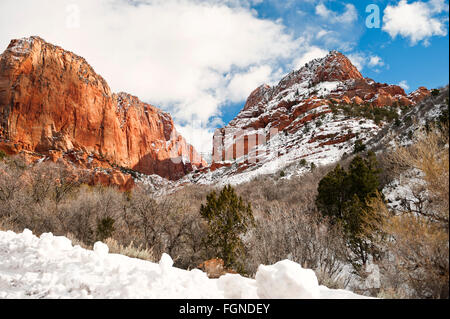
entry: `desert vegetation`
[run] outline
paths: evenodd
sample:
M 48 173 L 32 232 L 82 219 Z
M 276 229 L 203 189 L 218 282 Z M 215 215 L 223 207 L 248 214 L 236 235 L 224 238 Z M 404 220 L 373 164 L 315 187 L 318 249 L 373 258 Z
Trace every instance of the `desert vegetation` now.
M 390 122 L 399 121 L 399 114 L 408 108 L 397 103 L 391 106 L 381 107 L 376 107 L 369 104 L 359 105 L 355 104 L 341 104 L 331 103 L 330 107 L 333 115 L 342 114 L 347 117 L 358 118 L 362 118 L 372 120 L 379 125 L 381 121 Z
M 379 268 L 380 285 L 367 287 L 363 284 L 352 286 L 352 290 L 369 295 L 392 298 L 448 298 L 448 188 L 448 131 L 444 124 L 424 129 L 415 136 L 415 143 L 408 147 L 397 147 L 397 152 L 358 152 L 333 165 L 317 167 L 301 176 L 282 178 L 280 173 L 269 176 L 260 176 L 249 182 L 234 186 L 218 187 L 195 185 L 188 185 L 171 194 L 157 195 L 143 184 L 139 184 L 130 192 L 122 192 L 112 187 L 88 186 L 86 177 L 58 163 L 27 164 L 18 156 L 3 156 L 0 162 L 0 227 L 4 230 L 22 231 L 26 227 L 38 235 L 45 232 L 67 236 L 76 244 L 89 248 L 98 240 L 108 243 L 111 252 L 157 262 L 163 253 L 171 255 L 177 267 L 191 269 L 210 259 L 222 258 L 226 267 L 247 276 L 253 277 L 259 264 L 272 264 L 283 259 L 290 259 L 316 271 L 320 283 L 332 288 L 345 288 L 355 281 L 362 283 L 371 275 L 366 266 L 375 265 Z M 421 172 L 410 185 L 412 196 L 405 194 L 400 207 L 392 208 L 382 190 L 394 180 L 411 171 Z M 303 160 L 299 166 L 308 165 Z
M 164 251 L 173 257 L 176 266 L 187 269 L 193 269 L 206 260 L 218 257 L 226 261 L 226 266 L 250 277 L 254 275 L 259 264 L 271 264 L 287 257 L 307 267 L 320 269 L 320 282 L 344 288 L 343 284 L 336 277 L 344 265 L 345 246 L 338 228 L 331 225 L 327 219 L 322 218 L 315 206 L 314 200 L 317 189 L 317 181 L 326 173 L 326 168 L 319 168 L 301 178 L 275 181 L 269 177 L 260 177 L 251 182 L 234 187 L 218 188 L 194 185 L 185 187 L 170 195 L 156 196 L 144 185 L 139 185 L 130 192 L 121 192 L 112 187 L 88 186 L 82 175 L 74 176 L 69 169 L 59 164 L 43 163 L 30 166 L 18 157 L 5 157 L 0 163 L 0 220 L 2 229 L 18 231 L 28 228 L 38 235 L 47 232 L 68 237 L 76 244 L 89 248 L 98 240 L 107 242 L 112 252 L 153 261 L 158 261 Z
M 373 241 L 384 255 L 379 264 L 382 274 L 387 278 L 383 281 L 391 284 L 385 291 L 396 291 L 396 295 L 418 298 L 448 298 L 449 288 L 449 166 L 448 130 L 432 129 L 423 131 L 416 135 L 417 141 L 410 147 L 399 147 L 397 152 L 391 154 L 389 158 L 397 169 L 402 172 L 414 170 L 420 172 L 419 176 L 411 184 L 411 195 L 396 209 L 390 209 L 380 195 L 370 199 L 367 203 L 374 215 L 364 217 L 367 221 L 365 233 L 377 235 L 372 237 Z

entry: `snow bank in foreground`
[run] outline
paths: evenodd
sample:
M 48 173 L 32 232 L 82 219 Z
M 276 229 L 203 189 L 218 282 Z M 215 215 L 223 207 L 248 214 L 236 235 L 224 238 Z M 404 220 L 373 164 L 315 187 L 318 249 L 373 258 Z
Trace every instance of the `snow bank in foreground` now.
M 165 253 L 158 264 L 109 253 L 106 245 L 100 242 L 95 243 L 93 251 L 83 249 L 79 246 L 74 247 L 68 238 L 54 236 L 50 233 L 42 234 L 39 238 L 33 235 L 31 231 L 26 230 L 20 234 L 9 231 L 0 233 L 0 298 L 154 298 L 179 299 L 221 298 L 365 298 L 344 290 L 334 290 L 319 286 L 314 272 L 288 260 L 281 261 L 272 266 L 260 266 L 255 279 L 250 279 L 234 274 L 229 274 L 217 279 L 210 279 L 202 271 L 195 269 L 190 271 L 174 268 L 172 259 Z

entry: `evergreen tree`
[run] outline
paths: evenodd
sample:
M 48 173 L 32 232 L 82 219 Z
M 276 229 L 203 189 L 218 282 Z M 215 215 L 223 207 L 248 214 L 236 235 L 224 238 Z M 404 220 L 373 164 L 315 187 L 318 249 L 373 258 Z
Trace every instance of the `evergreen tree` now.
M 365 227 L 365 223 L 368 219 L 366 214 L 372 214 L 371 210 L 367 204 L 368 200 L 376 196 L 379 189 L 377 162 L 374 152 L 369 152 L 366 159 L 359 156 L 355 157 L 350 164 L 348 170 L 343 169 L 340 165 L 337 165 L 334 170 L 328 173 L 319 183 L 316 204 L 318 208 L 324 216 L 329 216 L 334 223 L 340 223 L 343 227 L 348 245 L 356 257 L 351 260 L 355 266 L 366 263 L 369 252 L 375 256 L 376 252 L 370 243 L 370 239 L 364 231 Z
M 243 267 L 239 262 L 239 258 L 245 254 L 245 248 L 241 236 L 246 233 L 249 227 L 253 225 L 254 221 L 251 205 L 244 202 L 242 198 L 237 196 L 234 189 L 229 185 L 224 187 L 218 196 L 214 191 L 207 196 L 207 201 L 206 205 L 201 204 L 200 212 L 201 216 L 207 220 L 209 231 L 207 242 L 209 246 L 215 249 L 217 256 L 223 259 L 226 267 L 230 267 L 241 273 L 243 272 Z
M 362 152 L 364 152 L 366 150 L 366 146 L 363 144 L 362 140 L 359 139 L 355 141 L 354 145 L 354 149 L 353 153 L 356 154 Z
M 114 225 L 115 221 L 113 218 L 109 217 L 105 217 L 98 221 L 97 226 L 97 240 L 102 241 L 103 241 L 108 238 L 110 238 L 115 230 Z
M 361 202 L 365 202 L 368 198 L 374 196 L 379 187 L 378 175 L 380 172 L 377 167 L 377 164 L 375 154 L 369 151 L 367 159 L 357 156 L 353 159 L 349 166 L 346 182 L 348 186 L 348 196 L 352 198 L 355 193 Z
M 350 256 L 350 261 L 356 269 L 367 262 L 369 254 L 376 256 L 377 254 L 370 240 L 367 236 L 367 232 L 365 232 L 365 223 L 367 220 L 367 213 L 373 214 L 373 212 L 368 211 L 368 207 L 364 201 L 363 203 L 355 193 L 351 200 L 345 203 L 344 214 L 342 221 L 343 227 L 349 248 L 356 256 Z
M 332 218 L 333 219 L 341 219 L 343 216 L 343 209 L 344 205 L 347 200 L 347 192 L 345 188 L 345 182 L 347 178 L 347 172 L 338 164 L 334 169 L 334 170 L 330 172 L 319 182 L 318 193 L 316 200 L 316 204 L 318 208 L 323 214 Z

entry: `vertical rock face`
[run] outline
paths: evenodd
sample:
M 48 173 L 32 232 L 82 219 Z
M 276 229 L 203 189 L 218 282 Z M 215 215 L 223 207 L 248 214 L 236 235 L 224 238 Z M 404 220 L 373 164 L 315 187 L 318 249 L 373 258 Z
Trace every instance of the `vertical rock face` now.
M 125 93 L 113 94 L 105 80 L 95 72 L 83 58 L 48 43 L 38 37 L 13 40 L 0 58 L 0 144 L 11 153 L 23 150 L 47 155 L 52 151 L 61 151 L 63 155 L 77 153 L 77 157 L 88 161 L 94 157 L 110 165 L 132 169 L 145 174 L 155 174 L 174 180 L 180 178 L 195 167 L 205 167 L 206 163 L 175 129 L 173 121 L 170 115 L 151 105 L 141 102 L 138 98 Z

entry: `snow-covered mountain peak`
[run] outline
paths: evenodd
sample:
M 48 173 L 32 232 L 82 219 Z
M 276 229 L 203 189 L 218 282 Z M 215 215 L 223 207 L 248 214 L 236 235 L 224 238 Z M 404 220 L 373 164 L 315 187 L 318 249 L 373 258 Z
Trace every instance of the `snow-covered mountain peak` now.
M 250 94 L 243 109 L 228 125 L 215 131 L 213 145 L 213 161 L 212 165 L 186 177 L 192 182 L 201 183 L 239 183 L 250 179 L 258 175 L 274 173 L 286 166 L 296 162 L 318 165 L 329 164 L 352 152 L 356 141 L 363 143 L 374 137 L 382 128 L 387 113 L 392 118 L 400 106 L 407 107 L 414 105 L 431 93 L 425 88 L 421 88 L 416 92 L 408 96 L 402 88 L 396 85 L 381 84 L 363 76 L 345 55 L 337 51 L 331 51 L 327 56 L 310 61 L 301 68 L 288 74 L 275 86 L 261 85 Z M 307 168 L 303 167 L 299 172 Z

